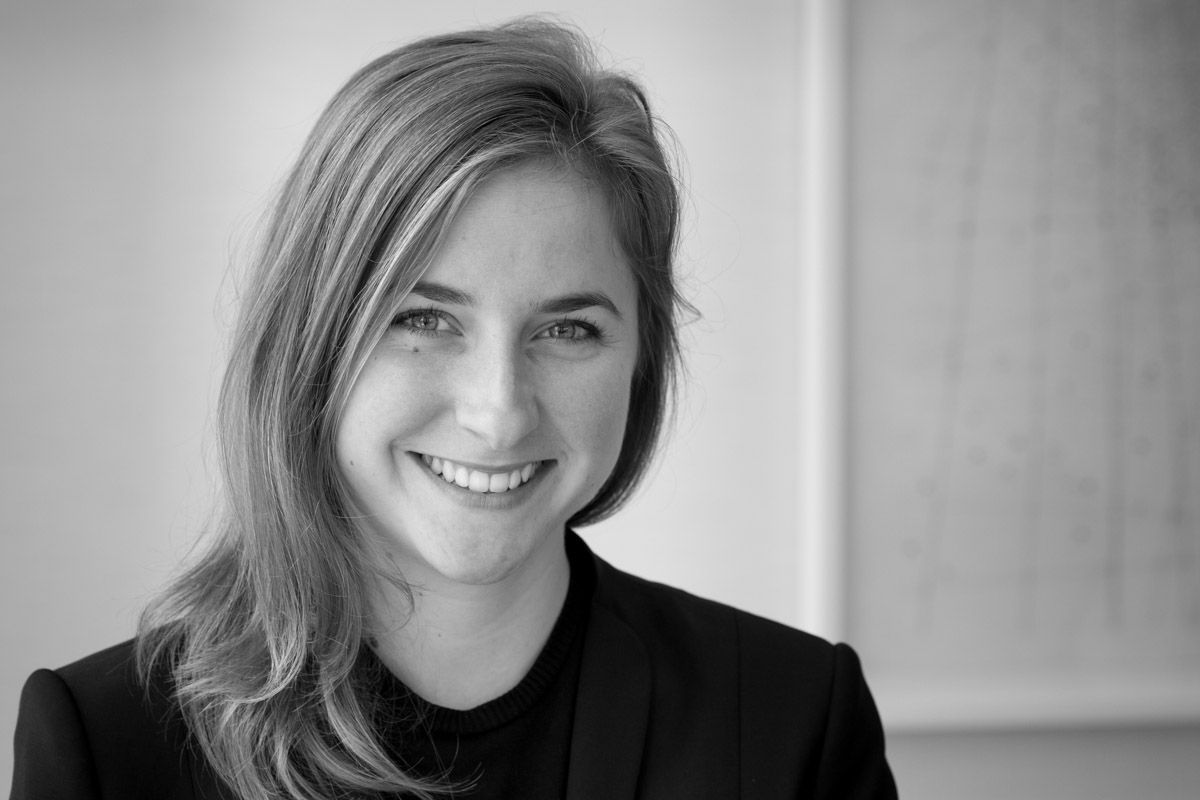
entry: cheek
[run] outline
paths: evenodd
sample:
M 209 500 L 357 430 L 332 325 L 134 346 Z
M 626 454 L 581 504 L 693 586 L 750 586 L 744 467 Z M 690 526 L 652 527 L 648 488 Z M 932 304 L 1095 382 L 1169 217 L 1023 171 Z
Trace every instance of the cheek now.
M 347 399 L 338 434 L 339 442 L 344 435 L 356 439 L 383 435 L 390 431 L 399 432 L 416 425 L 446 399 L 447 391 L 443 384 L 447 370 L 444 362 L 436 358 L 414 357 L 386 349 L 381 345 L 378 352 L 368 361 Z
M 623 381 L 619 389 L 615 387 L 608 388 L 600 394 L 600 401 L 591 413 L 596 421 L 596 433 L 609 447 L 615 455 L 622 441 L 627 422 L 629 402 L 629 389 L 627 381 Z
M 580 384 L 575 391 L 565 393 L 558 398 L 560 427 L 571 437 L 572 449 L 586 457 L 591 464 L 589 482 L 603 483 L 614 466 L 622 445 L 628 414 L 631 368 L 608 371 L 592 380 Z
M 349 394 L 336 431 L 335 442 L 335 454 L 338 466 L 341 470 L 345 479 L 353 481 L 354 475 L 365 467 L 366 444 L 369 440 L 372 422 L 378 419 L 372 376 L 368 368 L 360 377 Z
M 349 491 L 353 500 L 361 503 L 364 499 L 365 490 L 369 486 L 378 466 L 378 458 L 373 455 L 369 430 L 363 427 L 363 415 L 353 413 L 357 408 L 352 404 L 347 406 L 347 411 L 338 428 L 334 442 L 336 465 L 342 480 Z
M 409 426 L 408 418 L 421 410 L 401 394 L 403 382 L 376 357 L 369 361 L 349 395 L 335 435 L 335 456 L 344 478 L 351 482 L 377 471 L 382 459 L 386 458 L 391 440 Z

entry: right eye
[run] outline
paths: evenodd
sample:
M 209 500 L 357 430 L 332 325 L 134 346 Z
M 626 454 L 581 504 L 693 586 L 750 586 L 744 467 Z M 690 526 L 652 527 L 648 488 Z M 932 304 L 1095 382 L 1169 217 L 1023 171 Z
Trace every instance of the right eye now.
M 436 309 L 412 309 L 401 313 L 393 320 L 393 326 L 401 328 L 422 335 L 436 335 L 443 332 L 443 324 L 446 320 L 446 314 Z

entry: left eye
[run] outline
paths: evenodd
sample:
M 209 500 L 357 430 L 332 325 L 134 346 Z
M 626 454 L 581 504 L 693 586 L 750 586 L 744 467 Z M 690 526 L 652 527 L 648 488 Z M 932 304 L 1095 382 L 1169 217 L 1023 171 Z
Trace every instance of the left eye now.
M 593 335 L 593 331 L 583 323 L 576 321 L 565 320 L 554 323 L 543 329 L 543 337 L 556 340 L 580 340 L 589 338 Z

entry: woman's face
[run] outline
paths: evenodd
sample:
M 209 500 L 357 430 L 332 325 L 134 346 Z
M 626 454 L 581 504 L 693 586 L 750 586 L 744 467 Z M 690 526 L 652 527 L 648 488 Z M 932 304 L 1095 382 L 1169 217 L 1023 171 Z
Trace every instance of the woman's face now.
M 637 357 L 637 301 L 634 278 L 614 236 L 607 206 L 599 191 L 568 170 L 527 163 L 486 180 L 452 224 L 445 243 L 420 282 L 402 302 L 391 327 L 374 350 L 351 392 L 336 438 L 337 459 L 361 525 L 389 545 L 409 582 L 493 583 L 561 553 L 561 533 L 568 519 L 594 497 L 615 466 L 625 429 L 631 381 Z

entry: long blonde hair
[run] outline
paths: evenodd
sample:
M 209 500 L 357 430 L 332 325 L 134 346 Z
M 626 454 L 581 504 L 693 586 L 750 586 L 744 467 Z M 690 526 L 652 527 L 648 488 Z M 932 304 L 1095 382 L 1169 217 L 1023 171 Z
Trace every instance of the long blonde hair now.
M 136 647 L 144 681 L 166 673 L 193 738 L 215 771 L 244 799 L 362 797 L 401 792 L 423 797 L 439 788 L 436 782 L 409 775 L 390 759 L 375 730 L 376 706 L 355 665 L 369 631 L 367 590 L 380 578 L 381 560 L 348 521 L 332 444 L 342 409 L 359 370 L 391 319 L 396 302 L 417 282 L 455 214 L 485 177 L 527 159 L 555 159 L 593 179 L 607 195 L 615 229 L 638 283 L 640 336 L 626 435 L 614 474 L 571 524 L 583 525 L 609 515 L 623 503 L 645 472 L 662 426 L 678 358 L 676 319 L 682 304 L 671 273 L 678 218 L 678 192 L 660 130 L 635 82 L 597 67 L 585 40 L 569 28 L 539 20 L 523 20 L 500 27 L 432 37 L 400 48 L 366 65 L 338 92 L 320 118 L 280 193 L 247 285 L 219 405 L 220 451 L 226 487 L 221 515 L 208 548 L 143 614 Z

